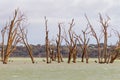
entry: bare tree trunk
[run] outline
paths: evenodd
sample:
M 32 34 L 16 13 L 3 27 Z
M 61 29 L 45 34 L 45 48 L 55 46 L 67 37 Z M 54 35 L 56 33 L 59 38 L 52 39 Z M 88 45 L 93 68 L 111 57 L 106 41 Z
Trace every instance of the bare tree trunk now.
M 69 52 L 68 63 L 70 63 L 71 59 L 72 58 L 73 58 L 73 62 L 77 62 L 75 61 L 76 59 L 75 60 L 76 56 L 75 58 L 76 54 L 75 56 L 76 49 L 75 51 L 76 44 L 76 40 L 74 40 L 74 32 L 73 34 L 72 28 L 74 25 L 74 20 L 73 18 L 71 24 L 70 22 L 70 27 L 68 31 L 70 40 L 69 45 Z
M 77 40 L 74 35 L 76 34 L 72 31 L 72 27 L 74 26 L 74 20 L 73 18 L 70 24 L 69 31 L 68 29 L 69 39 L 71 40 L 67 40 L 65 37 L 64 39 L 66 42 L 69 50 L 68 57 L 68 63 L 70 63 L 72 58 L 73 58 L 73 61 L 75 64 L 76 60 L 76 55 L 77 57 L 76 48 L 76 42 Z M 65 34 L 66 36 L 66 31 Z
M 2 37 L 2 46 L 1 55 L 1 59 L 3 62 L 4 58 L 4 39 Z
M 81 62 L 84 62 L 84 58 L 85 54 L 83 51 L 82 55 L 82 59 Z
M 58 63 L 63 62 L 62 56 L 60 51 L 60 47 L 61 37 L 61 24 L 60 23 L 58 24 L 59 32 L 57 36 L 58 37 L 56 41 L 57 45 L 57 51 Z
M 23 28 L 19 26 L 19 28 L 21 33 L 22 34 L 18 36 L 22 39 L 22 40 L 28 52 L 28 53 L 30 56 L 32 63 L 35 63 L 34 59 L 32 53 L 33 55 L 32 49 L 28 42 L 27 35 L 27 31 L 26 34 L 24 29 L 25 28 Z
M 46 32 L 46 36 L 45 40 L 46 46 L 46 57 L 47 63 L 50 63 L 49 56 L 50 58 L 50 54 L 49 47 L 50 49 L 49 44 L 48 34 L 48 30 L 47 27 L 48 29 L 47 23 L 48 21 L 45 16 L 45 26 L 46 30 L 45 28 Z
M 58 63 L 60 63 L 60 49 L 58 41 L 57 43 L 57 51 Z
M 110 61 L 110 63 L 113 63 L 116 58 L 118 58 L 118 57 L 120 53 L 120 46 L 118 45 L 119 46 L 115 48 L 115 50 L 111 56 Z
M 91 30 L 92 35 L 96 40 L 98 47 L 98 61 L 99 63 L 103 60 L 100 59 L 101 52 L 100 45 L 100 36 L 98 40 L 98 37 L 95 31 L 88 18 L 86 14 L 85 15 L 85 16 L 88 22 L 88 24 Z
M 1 57 L 2 62 L 4 59 L 4 49 L 5 51 L 4 46 L 4 39 L 7 28 L 8 27 L 4 27 L 1 31 L 2 37 L 2 44 Z
M 104 39 L 104 51 L 103 49 L 104 57 L 104 63 L 106 63 L 107 59 L 107 32 L 105 30 Z
M 49 50 L 49 46 L 48 35 L 48 31 L 46 34 L 46 57 L 47 63 L 51 62 L 49 60 L 50 53 Z
M 114 54 L 116 55 L 111 56 L 110 64 L 111 62 L 112 64 L 117 57 L 118 57 L 118 53 Z
M 53 61 L 55 61 L 54 49 L 52 46 L 50 53 L 51 57 L 52 62 Z
M 107 44 L 108 38 L 108 34 L 107 30 L 109 25 L 108 24 L 108 23 L 110 19 L 107 15 L 107 20 L 105 20 L 103 19 L 101 14 L 99 14 L 100 20 L 100 22 L 102 26 L 103 30 L 102 30 L 104 34 L 104 40 L 103 53 L 104 63 L 106 63 L 108 58 L 110 57 L 108 57 L 107 48 Z
M 101 53 L 100 44 L 101 43 L 97 42 L 98 46 L 98 60 L 99 64 L 101 61 L 100 57 Z
M 69 52 L 68 59 L 68 63 L 70 63 L 72 54 L 70 53 L 72 52 Z
M 84 59 L 84 55 L 86 59 L 86 63 L 88 63 L 88 57 L 87 48 L 89 40 L 89 39 L 86 38 L 86 34 L 88 34 L 86 32 L 88 28 L 87 27 L 85 31 L 81 31 L 83 32 L 83 41 L 82 39 L 83 45 L 83 50 L 82 48 L 83 52 L 82 57 L 82 62 L 85 62 L 83 61 Z
M 33 64 L 34 63 L 35 63 L 34 59 L 32 54 L 33 54 L 32 50 L 29 44 L 28 45 L 28 41 L 25 42 L 24 38 L 23 41 L 26 47 L 29 54 Z
M 88 56 L 87 45 L 85 45 L 86 49 L 85 47 L 85 51 L 86 63 L 88 63 L 88 58 L 89 60 Z
M 60 53 L 60 58 L 61 62 L 64 62 L 63 59 L 62 53 L 61 55 Z
M 73 54 L 73 63 L 76 63 L 77 53 L 77 49 L 76 42 L 74 47 Z
M 15 11 L 15 16 L 14 14 L 13 21 L 12 19 L 10 25 L 9 29 L 8 38 L 6 50 L 4 59 L 3 64 L 7 64 L 8 58 L 10 54 L 10 52 L 14 38 L 13 37 L 13 28 L 15 24 L 15 20 L 17 16 L 17 11 Z

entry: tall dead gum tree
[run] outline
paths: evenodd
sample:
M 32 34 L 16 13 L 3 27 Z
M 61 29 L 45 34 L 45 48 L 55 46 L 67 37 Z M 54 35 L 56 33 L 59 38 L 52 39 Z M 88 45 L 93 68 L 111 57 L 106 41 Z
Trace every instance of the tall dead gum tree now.
M 22 28 L 20 25 L 19 28 L 21 33 L 22 34 L 18 36 L 22 39 L 22 41 L 26 48 L 28 52 L 28 53 L 30 56 L 32 63 L 35 63 L 34 59 L 32 53 L 33 55 L 33 53 L 32 49 L 28 42 L 27 35 L 27 30 L 25 33 L 25 28 Z
M 83 45 L 82 52 L 83 52 L 82 57 L 82 63 L 84 59 L 84 55 L 86 59 L 86 63 L 88 63 L 88 58 L 89 60 L 88 53 L 88 49 L 87 51 L 89 41 L 89 37 L 87 40 L 87 32 L 86 34 L 87 29 L 87 27 L 85 31 L 82 31 L 83 35 L 82 45 L 83 43 L 82 47 Z
M 8 37 L 7 44 L 5 52 L 5 54 L 3 62 L 5 64 L 7 64 L 8 59 L 10 55 L 15 49 L 17 44 L 20 40 L 20 38 L 16 35 L 20 33 L 16 32 L 18 31 L 18 27 L 22 21 L 23 19 L 23 17 L 21 16 L 17 17 L 18 13 L 18 10 L 15 10 L 15 12 L 13 18 L 9 24 L 8 25 Z
M 101 53 L 100 42 L 100 37 L 101 39 L 100 35 L 99 38 L 96 33 L 89 20 L 85 14 L 85 16 L 87 20 L 89 28 L 91 29 L 92 36 L 95 38 L 98 46 L 98 62 L 101 63 L 105 63 L 109 62 L 109 59 L 110 55 L 107 51 L 107 47 L 108 37 L 108 30 L 107 32 L 108 28 L 109 24 L 108 26 L 110 18 L 108 16 L 106 20 L 104 19 L 103 18 L 101 14 L 99 14 L 100 23 L 102 28 L 102 31 L 104 39 L 103 52 L 104 53 Z M 104 58 L 104 62 L 103 60 Z
M 12 54 L 14 50 L 15 50 L 18 43 L 22 42 L 22 38 L 19 36 L 21 33 L 19 29 L 19 26 L 22 26 L 24 22 L 25 18 L 24 15 L 19 12 L 19 9 L 15 10 L 12 20 L 11 19 L 9 24 L 7 24 L 7 28 L 5 27 L 2 32 L 3 37 L 1 38 L 3 38 L 3 42 L 1 43 L 4 43 L 4 40 L 5 32 L 9 33 L 7 35 L 7 45 L 5 50 L 3 45 L 3 48 L 2 48 L 4 52 L 1 54 L 4 54 L 3 59 L 3 64 L 7 64 L 9 56 L 11 55 L 9 54 Z
M 103 37 L 101 35 L 98 37 L 94 29 L 86 15 L 85 16 L 88 22 L 88 26 L 90 27 L 92 35 L 96 40 L 98 47 L 98 62 L 101 63 L 113 63 L 116 58 L 118 57 L 119 53 L 119 48 L 120 50 L 119 46 L 117 46 L 116 46 L 115 50 L 113 46 L 113 50 L 112 48 L 113 51 L 110 50 L 108 53 L 107 49 L 108 51 L 107 45 L 108 37 L 108 33 L 109 21 L 110 19 L 107 15 L 107 19 L 103 19 L 102 15 L 100 14 L 99 13 L 100 22 L 102 29 L 102 31 L 104 38 L 103 53 L 101 53 L 101 49 L 102 51 L 100 44 L 100 39 Z M 115 35 L 116 33 L 119 39 L 120 37 L 120 36 L 118 32 L 118 31 L 114 31 L 115 33 Z M 119 41 L 118 42 L 120 41 L 120 38 Z M 119 45 L 119 43 L 117 44 Z
M 56 39 L 57 47 L 57 51 L 58 63 L 63 62 L 62 55 L 60 50 L 62 49 L 60 49 L 61 43 L 61 23 L 58 24 L 59 32 L 57 35 L 57 41 Z
M 73 63 L 76 63 L 77 49 L 77 44 L 76 46 L 77 40 L 78 39 L 76 39 L 73 31 L 72 30 L 73 26 L 75 25 L 74 20 L 73 18 L 70 24 L 69 30 L 68 31 L 69 39 L 68 41 L 67 36 L 64 37 L 64 39 L 67 45 L 69 50 L 68 59 L 68 63 L 70 63 L 72 58 L 73 58 Z M 66 32 L 64 33 L 66 34 Z
M 50 59 L 51 61 L 50 56 L 50 42 L 48 38 L 48 31 L 49 33 L 48 28 L 48 24 L 47 26 L 48 19 L 47 21 L 46 17 L 44 17 L 45 21 L 45 29 L 46 33 L 45 42 L 46 54 L 46 59 L 47 63 L 49 63 L 51 62 Z
M 101 61 L 105 63 L 107 63 L 109 59 L 110 55 L 107 51 L 107 47 L 108 37 L 108 30 L 110 18 L 107 16 L 107 19 L 103 19 L 102 15 L 100 14 L 99 13 L 100 23 L 101 25 L 104 38 L 104 42 L 103 51 L 103 55 L 102 55 L 104 59 L 104 62 L 103 59 Z
M 75 24 L 74 21 L 74 20 L 73 18 L 71 24 L 70 22 L 70 27 L 68 31 L 69 35 L 70 43 L 69 50 L 70 50 L 68 59 L 68 63 L 70 63 L 72 56 L 73 58 L 73 63 L 76 63 L 77 49 L 77 44 L 76 46 L 77 41 L 75 37 L 75 33 L 72 29 Z
M 80 45 L 81 51 L 82 49 L 82 54 L 81 58 L 82 58 L 81 62 L 84 62 L 84 56 L 86 59 L 86 63 L 88 63 L 89 56 L 88 55 L 88 44 L 90 39 L 88 37 L 87 39 L 87 35 L 90 33 L 88 31 L 87 33 L 88 27 L 84 30 L 82 30 L 83 37 L 82 39 L 81 35 L 77 36 L 79 35 L 76 35 L 78 41 Z
M 52 44 L 50 46 L 50 57 L 51 61 L 56 61 L 56 57 L 57 57 L 55 50 L 55 46 L 56 45 Z
M 1 46 L 2 44 L 1 55 L 1 59 L 3 62 L 4 58 L 4 49 L 5 51 L 4 46 L 5 48 L 4 44 L 5 40 L 4 41 L 5 34 L 7 30 L 7 26 L 5 27 L 1 30 L 2 38 L 2 42 Z
M 99 37 L 97 35 L 93 27 L 88 18 L 86 14 L 85 13 L 86 20 L 87 18 L 88 25 L 91 31 L 92 35 L 96 40 L 98 48 L 98 62 L 101 63 L 102 62 L 101 59 L 101 52 L 100 41 L 102 37 L 101 38 L 101 33 Z

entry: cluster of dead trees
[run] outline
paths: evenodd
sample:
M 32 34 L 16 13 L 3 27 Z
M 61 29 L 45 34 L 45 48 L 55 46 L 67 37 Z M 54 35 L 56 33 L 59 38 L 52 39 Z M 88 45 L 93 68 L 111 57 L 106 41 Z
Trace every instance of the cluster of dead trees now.
M 87 28 L 86 26 L 85 30 L 80 31 L 83 33 L 81 34 L 76 34 L 74 30 L 73 32 L 73 28 L 75 25 L 74 19 L 73 18 L 71 22 L 70 22 L 68 31 L 67 32 L 63 26 L 62 28 L 60 23 L 58 23 L 59 34 L 57 34 L 56 47 L 57 45 L 57 54 L 55 58 L 57 57 L 58 59 L 58 63 L 62 62 L 63 60 L 61 56 L 63 55 L 60 52 L 61 41 L 59 40 L 63 39 L 65 41 L 66 45 L 67 46 L 69 51 L 68 56 L 68 63 L 70 63 L 71 61 L 71 59 L 73 59 L 72 62 L 74 63 L 76 63 L 77 56 L 78 50 L 79 47 L 82 52 L 81 55 L 81 62 L 84 62 L 84 57 L 86 61 L 86 63 L 88 63 L 89 57 L 89 53 L 88 48 L 90 39 L 91 38 L 87 36 L 91 36 L 96 40 L 98 51 L 98 61 L 96 62 L 101 63 L 113 63 L 115 59 L 119 56 L 120 52 L 119 49 L 120 51 L 120 33 L 117 31 L 112 29 L 112 30 L 119 39 L 115 47 L 112 48 L 112 50 L 108 51 L 108 39 L 111 35 L 111 33 L 109 37 L 108 29 L 109 25 L 109 23 L 110 19 L 108 15 L 106 18 L 103 18 L 101 14 L 99 14 L 99 21 L 102 31 L 99 33 L 101 33 L 98 37 L 98 33 L 97 35 L 96 31 L 93 26 L 90 22 L 86 14 L 85 13 L 85 17 L 87 22 Z M 49 59 L 47 58 L 51 58 L 50 55 L 51 57 L 50 50 L 50 42 L 48 38 L 47 21 L 45 16 L 46 38 L 46 53 L 47 63 L 52 62 L 47 60 Z M 101 39 L 103 39 L 103 44 L 104 44 L 101 48 L 100 43 Z M 61 35 L 61 31 L 63 28 L 63 35 Z M 52 56 L 54 56 L 53 53 Z
M 73 29 L 74 25 L 75 27 L 75 22 L 73 18 L 69 24 L 69 29 L 67 30 L 63 27 L 62 26 L 63 23 L 58 23 L 58 33 L 56 36 L 56 40 L 54 40 L 56 44 L 57 45 L 52 45 L 50 40 L 49 39 L 48 21 L 46 17 L 44 17 L 45 21 L 45 30 L 46 34 L 45 39 L 46 60 L 46 63 L 50 63 L 53 61 L 57 61 L 58 63 L 63 62 L 63 60 L 61 50 L 61 44 L 63 40 L 65 41 L 66 45 L 67 46 L 69 51 L 68 56 L 68 63 L 70 63 L 72 59 L 73 64 L 74 63 L 76 63 L 77 56 L 78 50 L 79 47 L 82 52 L 81 55 L 81 62 L 85 62 L 84 61 L 85 58 L 87 64 L 89 60 L 89 54 L 88 47 L 90 39 L 90 36 L 92 36 L 96 41 L 98 49 L 98 63 L 113 63 L 116 58 L 117 58 L 120 53 L 120 33 L 117 31 L 112 29 L 112 30 L 119 39 L 115 47 L 109 53 L 107 47 L 109 35 L 108 30 L 110 18 L 107 16 L 108 17 L 104 19 L 100 13 L 99 15 L 99 19 L 102 30 L 100 35 L 97 34 L 96 31 L 88 18 L 86 14 L 85 15 L 85 16 L 87 23 L 85 30 L 79 31 L 83 33 L 79 34 L 77 34 Z M 15 51 L 17 45 L 20 44 L 24 44 L 28 53 L 29 54 L 32 61 L 32 63 L 34 63 L 34 59 L 32 55 L 32 51 L 31 47 L 28 42 L 27 35 L 27 30 L 25 25 L 24 25 L 26 22 L 26 18 L 17 8 L 17 11 L 16 9 L 12 18 L 9 23 L 7 23 L 5 27 L 1 30 L 2 38 L 2 42 L 1 57 L 3 64 L 7 64 L 9 56 Z M 102 38 L 104 41 L 104 46 L 102 47 L 100 46 L 100 42 Z M 6 44 L 8 45 L 5 47 L 4 46 L 6 38 L 7 38 Z M 56 46 L 56 50 L 55 48 Z

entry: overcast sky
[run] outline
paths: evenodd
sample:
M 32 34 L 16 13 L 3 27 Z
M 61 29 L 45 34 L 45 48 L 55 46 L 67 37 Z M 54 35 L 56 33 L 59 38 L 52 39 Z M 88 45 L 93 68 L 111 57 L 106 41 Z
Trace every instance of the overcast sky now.
M 84 17 L 85 12 L 89 18 L 90 19 L 92 24 L 94 25 L 98 24 L 99 18 L 98 19 L 98 14 L 99 12 L 105 16 L 105 15 L 109 15 L 111 19 L 110 24 L 113 28 L 120 27 L 120 0 L 0 0 L 0 29 L 1 29 L 13 14 L 14 10 L 18 8 L 23 12 L 24 12 L 27 17 L 29 25 L 28 27 L 29 35 L 28 34 L 29 42 L 32 44 L 44 44 L 44 35 L 45 37 L 44 28 L 44 16 L 47 16 L 48 20 L 48 25 L 50 34 L 50 39 L 54 38 L 55 39 L 57 32 L 58 28 L 57 27 L 57 23 L 61 22 L 65 24 L 64 25 L 65 27 L 69 27 L 68 24 L 71 20 L 73 17 L 75 20 L 75 25 L 74 32 L 75 30 L 77 34 L 81 32 L 81 30 L 85 28 L 86 26 L 86 21 Z M 110 43 L 114 42 L 116 40 L 115 38 L 111 38 Z M 99 30 L 99 29 L 96 25 L 95 28 Z M 95 41 L 91 39 L 91 43 Z M 120 30 L 120 28 L 117 28 L 117 30 Z

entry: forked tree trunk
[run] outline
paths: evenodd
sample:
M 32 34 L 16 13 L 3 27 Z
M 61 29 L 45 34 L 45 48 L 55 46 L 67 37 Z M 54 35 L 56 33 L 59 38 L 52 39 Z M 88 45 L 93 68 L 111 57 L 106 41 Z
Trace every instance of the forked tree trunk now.
M 13 32 L 14 30 L 15 20 L 17 16 L 17 12 L 18 13 L 15 9 L 15 14 L 13 18 L 13 20 L 11 20 L 9 28 L 8 38 L 7 43 L 7 45 L 4 58 L 3 64 L 7 64 L 8 59 L 10 54 L 12 54 L 10 52 L 12 45 L 12 44 L 14 40 L 14 36 L 13 38 L 14 34 Z
M 116 58 L 118 57 L 118 51 L 116 54 L 111 56 L 110 63 L 113 63 Z
M 34 65 L 35 62 L 32 54 L 33 54 L 32 50 L 29 44 L 27 43 L 29 42 L 25 42 L 24 38 L 23 41 L 27 49 L 28 53 L 30 56 L 32 62 Z
M 102 37 L 101 36 L 101 35 L 98 37 L 95 31 L 88 18 L 86 14 L 85 15 L 86 19 L 90 28 L 92 35 L 96 40 L 98 48 L 98 63 L 101 63 L 102 61 L 101 50 L 100 45 L 100 41 Z
M 114 59 L 117 59 L 120 53 L 120 45 L 118 45 L 115 49 L 115 50 L 111 56 L 110 59 L 110 63 L 112 63 L 116 60 Z
M 107 15 L 107 20 L 103 19 L 101 14 L 99 14 L 100 22 L 102 26 L 103 30 L 102 30 L 104 34 L 104 41 L 103 52 L 103 56 L 102 56 L 104 59 L 104 61 L 102 62 L 107 63 L 107 61 L 109 58 L 110 57 L 108 53 L 107 52 L 107 47 L 108 35 L 108 31 L 107 30 L 109 26 L 108 24 L 110 23 L 108 23 L 110 19 Z
M 76 42 L 74 47 L 73 54 L 73 63 L 76 63 L 77 53 L 77 49 Z
M 83 44 L 83 47 L 81 47 L 82 49 L 83 54 L 82 52 L 82 58 L 81 62 L 84 62 L 84 56 L 86 59 L 86 63 L 88 63 L 88 56 L 87 49 L 89 41 L 89 37 L 87 40 L 87 36 L 86 38 L 87 34 L 86 32 L 88 28 L 86 28 L 85 31 L 81 31 L 83 32 L 83 38 L 84 39 L 80 38 Z
M 32 49 L 28 42 L 27 35 L 27 31 L 26 34 L 24 29 L 21 29 L 23 28 L 19 26 L 19 28 L 21 33 L 22 34 L 18 36 L 22 39 L 22 41 L 24 44 L 27 50 L 33 64 L 35 63 L 34 59 L 32 53 L 33 55 Z
M 68 62 L 69 64 L 71 60 L 71 58 L 73 58 L 73 62 L 76 63 L 76 57 L 77 55 L 76 50 L 77 52 L 76 45 L 76 41 L 77 41 L 74 35 L 76 34 L 72 31 L 72 29 L 74 25 L 74 20 L 73 18 L 71 24 L 70 22 L 70 27 L 68 31 L 69 35 L 70 42 L 67 43 L 69 43 L 69 47 L 68 45 L 69 49 Z M 74 40 L 74 38 L 75 38 L 75 39 Z
M 68 59 L 68 63 L 70 63 L 72 55 L 71 51 L 69 51 Z

